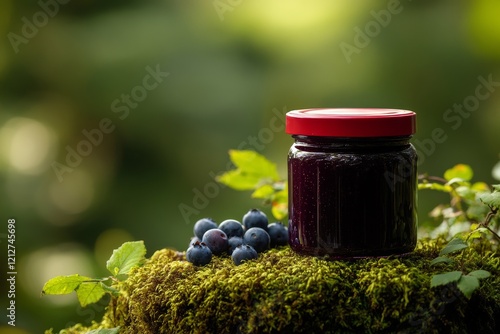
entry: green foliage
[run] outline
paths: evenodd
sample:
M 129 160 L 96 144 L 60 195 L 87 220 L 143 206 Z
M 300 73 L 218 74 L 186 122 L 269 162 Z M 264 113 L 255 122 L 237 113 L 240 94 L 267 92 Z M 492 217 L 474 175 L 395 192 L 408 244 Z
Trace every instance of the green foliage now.
M 112 255 L 106 264 L 107 269 L 116 277 L 129 274 L 128 273 L 133 267 L 141 265 L 145 258 L 146 253 L 146 249 L 143 241 L 138 241 L 134 242 L 127 242 L 117 249 L 113 251 Z
M 484 183 L 480 182 L 472 184 L 473 171 L 471 167 L 460 163 L 444 173 L 444 178 L 423 176 L 419 185 L 419 189 L 428 189 L 447 192 L 451 195 L 450 205 L 439 205 L 433 212 L 435 217 L 442 219 L 444 224 L 450 229 L 460 223 L 466 223 L 468 230 L 459 231 L 441 250 L 438 257 L 431 261 L 431 265 L 450 265 L 460 270 L 450 271 L 434 275 L 431 281 L 431 287 L 449 284 L 456 284 L 457 288 L 469 299 L 473 293 L 480 285 L 480 279 L 485 279 L 491 276 L 490 272 L 483 270 L 478 270 L 465 274 L 462 256 L 452 256 L 467 249 L 479 239 L 485 238 L 491 242 L 498 242 L 500 238 L 495 230 L 498 223 L 497 213 L 500 208 L 500 185 L 492 185 L 493 191 Z
M 252 198 L 264 200 L 264 204 L 271 204 L 272 215 L 278 220 L 283 220 L 288 214 L 288 191 L 286 181 L 279 176 L 276 165 L 257 152 L 249 150 L 229 150 L 230 159 L 237 168 L 226 172 L 217 178 L 218 181 L 236 190 L 253 190 Z
M 463 272 L 459 271 L 451 271 L 453 272 L 449 272 L 441 274 L 437 274 L 432 277 L 431 282 L 431 287 L 433 287 L 441 285 L 445 285 L 453 282 L 457 282 L 461 277 Z
M 478 270 L 471 272 L 466 276 L 460 271 L 453 271 L 434 275 L 431 280 L 431 287 L 436 287 L 442 285 L 446 285 L 452 283 L 456 283 L 459 290 L 463 293 L 466 298 L 470 299 L 473 293 L 479 286 L 479 279 L 489 278 L 491 275 L 488 271 L 482 270 Z
M 68 294 L 75 291 L 79 302 L 82 307 L 97 302 L 107 293 L 117 297 L 121 291 L 112 285 L 117 286 L 125 279 L 132 268 L 142 265 L 145 259 L 146 249 L 143 241 L 137 241 L 133 242 L 127 242 L 114 251 L 111 257 L 107 262 L 107 268 L 113 275 L 105 278 L 92 278 L 78 275 L 60 276 L 55 277 L 46 282 L 42 291 L 42 295 L 55 295 Z M 98 332 L 104 334 L 105 332 Z
M 483 203 L 487 205 L 491 208 L 498 210 L 500 209 L 500 185 L 494 185 L 494 192 L 490 193 L 483 194 L 480 198 Z
M 42 294 L 68 294 L 76 290 L 83 282 L 92 280 L 91 278 L 74 274 L 75 275 L 64 276 L 60 276 L 53 278 L 47 282 L 44 286 Z
M 440 251 L 439 255 L 441 256 L 455 252 L 459 250 L 461 250 L 468 247 L 467 243 L 465 243 L 462 239 L 458 238 L 454 238 Z
M 458 164 L 452 168 L 445 171 L 444 176 L 444 178 L 450 182 L 455 179 L 457 179 L 460 181 L 470 181 L 474 175 L 471 167 L 467 165 L 463 164 Z

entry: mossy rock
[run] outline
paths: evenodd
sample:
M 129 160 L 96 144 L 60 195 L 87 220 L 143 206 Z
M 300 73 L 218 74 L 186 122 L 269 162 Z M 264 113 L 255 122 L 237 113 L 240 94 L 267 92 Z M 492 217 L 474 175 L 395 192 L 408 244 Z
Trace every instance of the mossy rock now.
M 60 332 L 68 334 L 85 333 L 91 329 L 121 326 L 119 334 L 201 333 L 392 333 L 500 333 L 500 257 L 497 247 L 487 242 L 479 243 L 457 255 L 463 265 L 459 270 L 466 272 L 479 269 L 490 271 L 492 276 L 484 280 L 469 300 L 458 290 L 455 283 L 434 288 L 430 288 L 430 280 L 434 274 L 457 269 L 455 264 L 430 265 L 430 260 L 437 256 L 444 240 L 420 240 L 415 252 L 408 256 L 344 261 L 332 261 L 296 255 L 287 247 L 272 250 L 260 255 L 258 259 L 235 267 L 229 257 L 214 258 L 208 266 L 196 267 L 184 260 L 181 253 L 166 249 L 158 251 L 141 267 L 134 270 L 124 285 L 124 293 L 109 306 L 103 320 L 87 328 L 80 325 Z

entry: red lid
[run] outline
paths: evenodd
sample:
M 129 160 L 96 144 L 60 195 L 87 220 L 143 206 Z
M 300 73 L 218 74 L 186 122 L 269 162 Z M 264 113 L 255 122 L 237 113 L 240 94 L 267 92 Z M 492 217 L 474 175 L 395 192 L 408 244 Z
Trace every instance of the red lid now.
M 286 133 L 294 135 L 316 136 L 333 137 L 379 137 L 408 136 L 416 133 L 416 114 L 412 111 L 391 109 L 359 108 L 345 108 L 339 109 L 320 108 L 316 109 L 309 109 L 295 110 L 291 111 L 286 114 Z

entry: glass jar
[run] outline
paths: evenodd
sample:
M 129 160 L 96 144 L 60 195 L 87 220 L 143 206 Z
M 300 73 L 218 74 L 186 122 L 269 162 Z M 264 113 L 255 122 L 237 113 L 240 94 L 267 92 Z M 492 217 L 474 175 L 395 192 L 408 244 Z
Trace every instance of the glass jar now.
M 415 248 L 417 236 L 417 152 L 409 141 L 416 128 L 416 115 L 413 111 L 386 109 L 306 109 L 290 111 L 286 116 L 286 131 L 296 139 L 288 154 L 289 206 L 289 242 L 295 252 L 306 255 L 325 256 L 331 259 L 379 256 L 409 253 Z

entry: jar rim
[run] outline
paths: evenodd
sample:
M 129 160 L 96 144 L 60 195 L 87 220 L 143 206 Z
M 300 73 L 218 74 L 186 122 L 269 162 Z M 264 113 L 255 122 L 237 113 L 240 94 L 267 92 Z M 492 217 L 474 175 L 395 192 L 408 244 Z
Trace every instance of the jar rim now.
M 330 137 L 386 137 L 409 136 L 413 135 L 416 131 L 416 113 L 410 110 L 396 109 L 368 108 L 312 108 L 306 109 L 292 110 L 286 114 L 286 133 L 293 135 L 317 136 Z

